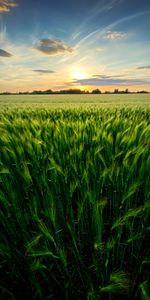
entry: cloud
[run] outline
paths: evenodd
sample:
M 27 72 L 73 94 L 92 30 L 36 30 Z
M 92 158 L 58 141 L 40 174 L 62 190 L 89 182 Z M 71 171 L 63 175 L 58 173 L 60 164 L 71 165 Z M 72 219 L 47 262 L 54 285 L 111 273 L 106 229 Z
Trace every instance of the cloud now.
M 142 70 L 149 69 L 150 69 L 150 65 L 148 66 L 142 66 L 136 68 Z
M 67 53 L 71 53 L 75 50 L 73 48 L 65 44 L 62 40 L 56 39 L 41 39 L 38 43 L 35 48 L 36 49 L 40 51 L 45 54 L 53 56 L 55 55 L 59 55 Z
M 114 86 L 118 85 L 122 86 L 131 85 L 141 85 L 150 84 L 150 81 L 143 80 L 131 79 L 123 79 L 107 78 L 107 75 L 106 78 L 99 78 L 95 77 L 81 80 L 76 80 L 72 82 L 72 84 L 86 86 Z
M 100 79 L 105 79 L 118 78 L 125 76 L 124 74 L 120 75 L 102 75 L 98 74 L 100 75 L 93 75 L 92 77 Z
M 11 8 L 18 6 L 16 2 L 11 0 L 0 0 L 0 13 L 7 12 L 8 12 L 12 9 Z
M 33 72 L 46 74 L 50 74 L 55 73 L 55 71 L 42 69 L 38 69 L 36 70 L 32 70 Z
M 0 56 L 8 58 L 14 56 L 12 54 L 4 50 L 0 49 Z
M 99 39 L 105 36 L 106 36 L 107 32 L 115 32 L 110 30 L 116 27 L 121 24 L 127 23 L 127 22 L 135 19 L 147 14 L 150 14 L 150 10 L 145 10 L 147 11 L 142 11 L 142 12 L 129 15 L 111 23 L 104 28 L 95 30 L 87 34 L 79 40 L 78 44 L 77 44 L 76 48 L 80 47 L 81 45 L 86 43 L 86 46 L 90 46 L 89 45 L 94 43 L 95 42 Z M 124 34 L 126 35 L 125 32 Z
M 105 35 L 105 38 L 111 40 L 118 40 L 123 38 L 127 35 L 126 34 L 122 32 L 112 31 L 107 31 Z
M 83 23 L 82 21 L 74 34 L 73 33 L 72 39 L 74 40 L 80 36 L 85 30 L 85 29 L 89 27 L 88 24 L 93 23 L 93 20 L 97 18 L 98 16 L 102 15 L 107 12 L 119 5 L 123 0 L 100 0 L 102 1 L 97 1 L 99 2 L 95 5 L 93 5 L 93 9 L 90 9 L 89 12 L 88 16 L 85 19 L 84 17 Z

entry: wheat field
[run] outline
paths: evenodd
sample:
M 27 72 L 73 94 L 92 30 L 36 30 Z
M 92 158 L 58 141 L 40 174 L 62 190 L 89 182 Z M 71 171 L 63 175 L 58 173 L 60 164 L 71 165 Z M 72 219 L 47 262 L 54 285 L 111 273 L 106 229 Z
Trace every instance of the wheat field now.
M 129 95 L 126 104 L 124 96 L 121 101 L 109 94 L 107 101 L 101 96 L 90 96 L 80 99 L 76 96 L 66 96 L 52 96 L 51 101 L 47 96 L 40 101 L 40 97 L 28 100 L 30 96 L 22 96 L 19 103 L 19 96 L 6 97 L 0 96 L 0 196 L 1 206 L 0 215 L 1 237 L 0 252 L 1 260 L 0 267 L 3 275 L 0 281 L 1 299 L 21 299 L 22 290 L 26 298 L 35 299 L 53 299 L 57 300 L 85 299 L 90 300 L 105 299 L 114 300 L 125 299 L 150 300 L 150 274 L 149 270 L 150 258 L 150 245 L 149 240 L 150 220 L 150 122 L 149 95 L 144 96 L 143 101 L 140 95 Z

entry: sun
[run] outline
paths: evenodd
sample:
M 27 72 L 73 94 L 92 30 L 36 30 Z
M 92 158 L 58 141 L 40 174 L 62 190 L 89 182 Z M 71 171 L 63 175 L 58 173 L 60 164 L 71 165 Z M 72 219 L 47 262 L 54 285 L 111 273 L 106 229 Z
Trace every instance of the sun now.
M 83 71 L 79 69 L 77 70 L 73 70 L 72 75 L 73 79 L 77 80 L 81 80 L 86 78 L 86 73 Z

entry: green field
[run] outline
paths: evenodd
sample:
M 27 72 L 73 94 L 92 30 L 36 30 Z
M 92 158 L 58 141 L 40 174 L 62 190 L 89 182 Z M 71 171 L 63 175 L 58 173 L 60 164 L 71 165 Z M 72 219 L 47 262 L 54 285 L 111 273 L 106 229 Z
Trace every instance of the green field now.
M 150 94 L 129 94 L 125 95 L 119 94 L 118 95 L 114 94 L 109 94 L 93 95 L 89 94 L 89 95 L 36 95 L 27 95 L 29 96 L 23 95 L 0 95 L 0 108 L 7 107 L 28 108 L 26 107 L 37 108 L 75 108 L 87 108 L 91 107 L 95 108 L 104 107 L 124 107 L 128 106 L 139 107 L 150 107 Z
M 150 225 L 150 127 L 150 95 L 97 95 L 57 96 L 50 96 L 0 96 L 0 199 L 1 203 L 0 218 L 1 233 L 0 252 L 1 261 L 0 266 L 1 275 L 0 284 L 1 300 L 20 300 L 23 296 L 28 299 L 81 300 L 117 300 L 121 299 L 150 300 L 150 245 L 149 241 Z

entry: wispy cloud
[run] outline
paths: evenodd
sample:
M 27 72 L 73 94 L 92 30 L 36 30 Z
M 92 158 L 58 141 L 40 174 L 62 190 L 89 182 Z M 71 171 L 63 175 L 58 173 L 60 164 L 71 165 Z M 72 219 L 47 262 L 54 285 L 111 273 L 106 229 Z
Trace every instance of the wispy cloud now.
M 90 11 L 90 15 L 89 18 L 88 17 L 86 21 L 88 21 L 90 19 L 91 20 L 96 17 L 96 16 L 100 14 L 108 11 L 114 8 L 120 4 L 123 0 L 107 0 L 107 2 L 104 0 L 103 0 L 99 2 L 94 7 L 92 11 Z
M 74 40 L 80 36 L 81 34 L 82 36 L 83 29 L 84 29 L 89 26 L 88 25 L 91 21 L 92 23 L 94 19 L 99 16 L 111 10 L 120 4 L 124 0 L 110 0 L 104 1 L 106 0 L 100 0 L 102 1 L 98 1 L 98 3 L 92 8 L 94 9 L 90 9 L 88 16 L 81 22 L 78 28 L 77 28 L 75 33 L 73 34 L 72 39 Z
M 72 53 L 74 50 L 73 48 L 65 44 L 62 40 L 56 39 L 40 39 L 40 40 L 34 48 L 45 54 L 53 56 L 58 55 L 60 55 L 68 53 Z
M 0 49 L 0 56 L 3 57 L 9 58 L 13 56 L 12 54 L 2 49 Z
M 118 75 L 103 75 L 100 74 L 96 75 L 91 76 L 94 78 L 105 79 L 118 78 L 125 76 L 124 74 Z
M 132 14 L 117 20 L 112 23 L 111 23 L 104 28 L 98 29 L 95 30 L 89 33 L 80 39 L 77 45 L 76 44 L 76 48 L 78 48 L 82 45 L 85 44 L 89 46 L 99 39 L 105 36 L 106 36 L 107 32 L 118 32 L 116 31 L 111 30 L 115 28 L 119 25 L 122 24 L 123 24 L 131 20 L 133 20 L 147 14 L 150 14 L 150 10 L 146 10 L 148 11 L 143 11 L 139 13 Z
M 6 43 L 7 41 L 7 31 L 6 26 L 4 26 L 1 22 L 0 27 L 0 44 L 2 45 Z
M 11 0 L 0 0 L 0 13 L 7 12 L 8 12 L 12 9 L 11 8 L 18 6 L 16 2 Z
M 38 69 L 36 70 L 31 70 L 34 72 L 44 74 L 51 74 L 56 72 L 52 70 Z
M 105 35 L 105 38 L 111 40 L 118 40 L 124 38 L 126 35 L 126 33 L 114 31 L 107 31 Z
M 143 80 L 131 79 L 124 79 L 106 78 L 100 78 L 94 77 L 96 78 L 91 78 L 80 80 L 76 80 L 72 82 L 72 84 L 86 86 L 114 86 L 118 85 L 122 86 L 131 85 L 141 85 L 150 84 L 150 81 Z
M 150 65 L 146 66 L 141 66 L 137 67 L 137 69 L 142 70 L 150 69 Z

